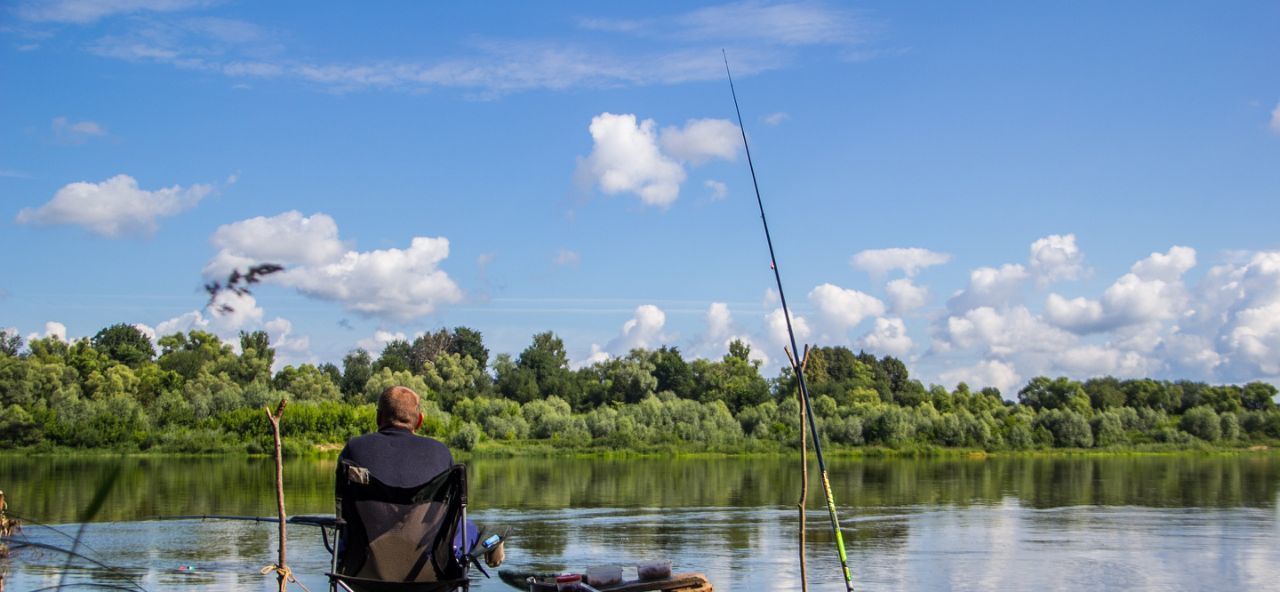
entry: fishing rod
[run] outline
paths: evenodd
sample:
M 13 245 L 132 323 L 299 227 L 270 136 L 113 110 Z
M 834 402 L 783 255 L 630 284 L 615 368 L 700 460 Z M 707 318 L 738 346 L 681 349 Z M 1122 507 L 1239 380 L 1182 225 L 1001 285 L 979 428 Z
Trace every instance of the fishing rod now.
M 853 585 L 845 548 L 816 424 L 802 367 L 798 365 L 793 365 L 803 400 L 813 441 L 815 454 L 818 462 L 825 499 L 842 569 L 846 591 L 853 592 Z M 798 352 L 797 344 L 770 233 L 742 118 L 727 59 L 727 53 L 722 49 L 726 70 L 747 158 L 771 260 L 771 267 L 774 273 L 792 351 Z

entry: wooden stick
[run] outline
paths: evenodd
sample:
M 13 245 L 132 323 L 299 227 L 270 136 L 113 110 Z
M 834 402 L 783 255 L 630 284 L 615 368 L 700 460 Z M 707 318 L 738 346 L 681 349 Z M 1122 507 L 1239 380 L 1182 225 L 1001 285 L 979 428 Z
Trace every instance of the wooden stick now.
M 273 430 L 275 467 L 276 467 L 276 490 L 278 506 L 279 526 L 278 562 L 275 568 L 278 580 L 279 592 L 285 592 L 289 576 L 289 571 L 286 565 L 286 514 L 283 485 L 283 466 L 280 421 L 288 400 L 282 398 L 273 415 L 269 408 L 264 408 Z
M 806 513 L 808 477 L 806 427 L 805 419 L 806 409 L 806 401 L 797 387 L 796 395 L 800 409 L 800 444 L 802 467 L 802 483 L 800 497 L 798 502 L 799 518 L 799 555 L 802 592 L 807 592 L 807 575 L 805 551 L 806 541 L 807 519 Z M 799 367 L 801 371 L 806 370 L 810 351 L 809 345 L 806 343 Z M 797 367 L 796 362 L 789 349 L 783 347 L 793 368 Z

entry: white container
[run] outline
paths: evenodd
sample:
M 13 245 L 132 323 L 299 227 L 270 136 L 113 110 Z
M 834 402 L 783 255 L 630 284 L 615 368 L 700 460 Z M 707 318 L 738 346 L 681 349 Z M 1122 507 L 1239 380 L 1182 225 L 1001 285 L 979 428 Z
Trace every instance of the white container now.
M 590 585 L 595 587 L 615 585 L 622 582 L 622 568 L 619 566 L 597 566 L 593 567 L 589 567 L 586 572 L 586 582 Z

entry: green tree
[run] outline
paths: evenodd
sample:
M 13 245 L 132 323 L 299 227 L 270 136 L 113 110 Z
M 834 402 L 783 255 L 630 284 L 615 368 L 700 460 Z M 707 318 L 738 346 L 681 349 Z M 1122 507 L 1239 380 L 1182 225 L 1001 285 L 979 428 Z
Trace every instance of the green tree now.
M 388 342 L 373 367 L 374 372 L 386 368 L 394 372 L 413 371 L 412 360 L 412 347 L 410 343 L 404 340 L 399 339 Z
M 480 369 L 486 369 L 489 361 L 489 350 L 484 346 L 482 335 L 479 331 L 463 326 L 454 327 L 448 348 L 448 352 L 464 357 L 469 357 L 476 361 Z
M 137 328 L 132 325 L 120 323 L 108 327 L 101 330 L 91 339 L 91 343 L 95 349 L 113 360 L 134 368 L 155 358 L 156 353 L 150 339 Z
M 1267 383 L 1257 381 L 1246 384 L 1243 388 L 1241 397 L 1244 409 L 1255 411 L 1262 411 L 1274 409 L 1276 406 L 1275 398 L 1277 395 L 1277 389 L 1274 385 Z
M 342 393 L 348 398 L 354 398 L 361 394 L 373 371 L 372 360 L 368 352 L 361 347 L 348 353 L 343 359 L 342 379 L 340 384 Z
M 23 342 L 22 338 L 16 332 L 12 333 L 6 330 L 0 330 L 0 355 L 11 357 L 17 357 L 22 348 Z
M 693 373 L 689 365 L 682 357 L 677 347 L 662 346 L 649 357 L 653 367 L 652 373 L 657 382 L 655 392 L 668 391 L 674 393 L 677 397 L 689 399 L 696 398 L 694 391 L 695 385 Z
M 276 374 L 272 381 L 273 387 L 277 390 L 288 392 L 294 401 L 337 401 L 342 397 L 338 385 L 334 383 L 330 375 L 311 364 L 302 364 L 296 367 L 289 365 Z
M 1043 410 L 1069 409 L 1082 414 L 1088 414 L 1091 408 L 1090 400 L 1080 383 L 1065 377 L 1060 377 L 1052 380 L 1046 377 L 1040 376 L 1034 378 L 1019 391 L 1018 396 L 1020 402 L 1038 411 Z

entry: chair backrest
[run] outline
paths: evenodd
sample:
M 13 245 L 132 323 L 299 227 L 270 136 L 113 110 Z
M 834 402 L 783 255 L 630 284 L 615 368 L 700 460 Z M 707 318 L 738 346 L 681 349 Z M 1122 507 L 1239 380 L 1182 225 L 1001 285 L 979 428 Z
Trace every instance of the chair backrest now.
M 337 575 L 360 579 L 387 582 L 447 582 L 466 578 L 467 564 L 455 556 L 454 539 L 464 526 L 466 500 L 466 473 L 464 465 L 455 465 L 429 481 L 414 487 L 394 487 L 381 482 L 366 469 L 341 460 L 337 502 L 338 516 L 342 523 L 338 552 Z

